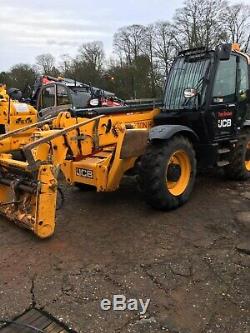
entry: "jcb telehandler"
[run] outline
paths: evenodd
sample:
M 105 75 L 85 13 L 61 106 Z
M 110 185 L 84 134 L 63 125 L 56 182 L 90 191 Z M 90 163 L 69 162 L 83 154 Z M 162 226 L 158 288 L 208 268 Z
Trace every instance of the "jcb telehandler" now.
M 204 49 L 187 50 L 180 53 L 173 64 L 167 80 L 163 106 L 159 108 L 147 105 L 126 106 L 122 107 L 75 110 L 60 113 L 53 121 L 52 126 L 35 131 L 25 146 L 21 147 L 22 160 L 14 159 L 5 142 L 16 137 L 16 131 L 0 137 L 0 185 L 0 212 L 14 222 L 33 231 L 37 235 L 42 238 L 52 235 L 54 231 L 57 190 L 57 176 L 60 168 L 68 183 L 94 186 L 99 191 L 113 191 L 117 189 L 124 174 L 136 169 L 144 198 L 154 208 L 165 210 L 173 209 L 185 203 L 189 198 L 195 182 L 197 168 L 219 167 L 224 168 L 226 174 L 230 179 L 245 180 L 250 179 L 250 57 L 240 52 L 237 45 L 224 44 L 211 51 Z M 25 128 L 18 131 L 19 137 L 26 132 Z
M 15 136 L 11 136 L 4 144 L 5 150 L 14 151 L 22 146 L 22 144 L 27 144 L 31 138 L 31 135 L 38 125 L 37 112 L 35 108 L 28 104 L 11 98 L 10 97 L 6 90 L 6 86 L 0 83 L 0 135 L 15 131 L 19 131 L 21 128 L 29 126 L 30 128 L 26 128 L 26 131 Z M 15 96 L 15 89 L 18 94 L 19 90 L 12 88 L 13 96 Z M 1 139 L 0 144 L 0 150 L 3 145 L 3 141 Z
M 4 134 L 4 133 L 15 130 L 24 126 L 32 124 L 37 122 L 37 112 L 35 108 L 28 104 L 17 101 L 10 98 L 6 90 L 6 86 L 0 83 L 0 134 Z

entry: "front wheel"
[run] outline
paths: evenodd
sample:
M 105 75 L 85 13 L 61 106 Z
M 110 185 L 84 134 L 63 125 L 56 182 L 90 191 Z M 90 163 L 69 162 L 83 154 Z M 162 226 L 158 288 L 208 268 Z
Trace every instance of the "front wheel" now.
M 140 186 L 146 202 L 156 209 L 165 210 L 169 210 L 174 209 L 184 204 L 189 198 L 193 189 L 197 170 L 195 153 L 192 144 L 188 139 L 182 136 L 177 136 L 170 140 L 158 143 L 154 143 L 149 146 L 145 154 L 142 158 L 139 176 Z

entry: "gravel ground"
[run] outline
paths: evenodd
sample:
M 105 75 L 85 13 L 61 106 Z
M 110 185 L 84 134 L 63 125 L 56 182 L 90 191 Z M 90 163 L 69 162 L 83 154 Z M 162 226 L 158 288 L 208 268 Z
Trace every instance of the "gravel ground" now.
M 81 192 L 77 188 L 62 186 L 66 199 L 63 209 L 58 212 L 56 233 L 51 239 L 40 241 L 28 232 L 18 228 L 2 218 L 0 222 L 0 261 L 1 265 L 0 284 L 0 319 L 12 319 L 20 315 L 26 310 L 33 307 L 41 309 L 55 317 L 77 332 L 113 332 L 150 333 L 159 332 L 182 333 L 246 333 L 250 331 L 250 182 L 244 183 L 229 182 L 217 175 L 199 177 L 191 199 L 184 207 L 172 212 L 158 212 L 145 205 L 136 189 L 134 180 L 126 178 L 118 192 L 112 193 Z M 114 294 L 122 294 L 129 298 L 151 299 L 146 315 L 142 316 L 136 311 L 101 311 L 100 302 L 103 298 L 111 299 Z

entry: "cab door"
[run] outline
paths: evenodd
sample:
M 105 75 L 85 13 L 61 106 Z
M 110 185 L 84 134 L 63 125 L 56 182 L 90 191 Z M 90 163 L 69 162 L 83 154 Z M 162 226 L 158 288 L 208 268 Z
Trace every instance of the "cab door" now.
M 250 104 L 248 100 L 247 93 L 247 92 L 250 88 L 249 80 L 250 74 L 249 76 L 250 65 L 249 65 L 247 60 L 244 56 L 240 56 L 239 58 L 238 65 L 237 86 L 238 102 L 237 122 L 237 126 L 240 127 L 243 125 L 246 120 L 250 120 Z
M 51 116 L 56 105 L 56 85 L 53 83 L 42 87 L 38 97 L 37 108 L 40 120 L 41 119 L 45 119 L 51 117 Z
M 73 107 L 72 97 L 71 92 L 69 87 L 65 85 L 60 83 L 56 83 L 56 107 L 54 111 L 54 116 L 58 115 L 60 112 L 67 111 L 71 108 Z
M 42 120 L 57 116 L 60 112 L 65 111 L 72 107 L 72 98 L 68 87 L 60 83 L 53 83 L 42 87 L 42 89 L 38 97 L 38 105 L 37 107 L 40 120 Z
M 237 104 L 238 100 L 237 93 L 237 64 L 238 60 L 236 55 L 231 55 L 229 60 L 220 60 L 218 64 L 214 79 L 214 83 L 212 89 L 211 101 L 209 109 L 209 119 L 208 119 L 210 130 L 213 132 L 212 136 L 215 140 L 235 136 L 237 129 L 236 122 L 238 105 Z

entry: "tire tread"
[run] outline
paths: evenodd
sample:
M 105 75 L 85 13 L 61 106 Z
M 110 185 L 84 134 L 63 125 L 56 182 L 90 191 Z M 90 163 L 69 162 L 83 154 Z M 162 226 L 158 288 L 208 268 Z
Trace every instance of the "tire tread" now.
M 139 176 L 140 187 L 142 191 L 145 201 L 154 208 L 162 210 L 170 210 L 175 209 L 186 202 L 189 197 L 193 187 L 196 174 L 196 164 L 195 152 L 191 143 L 188 139 L 182 136 L 176 136 L 169 141 L 166 141 L 150 144 L 145 154 L 142 158 Z M 189 152 L 189 154 L 192 158 L 192 173 L 193 173 L 191 182 L 187 189 L 182 196 L 175 197 L 170 194 L 166 196 L 167 191 L 162 181 L 164 166 L 164 162 L 169 154 L 171 154 L 171 150 L 179 146 L 187 147 L 186 148 Z

